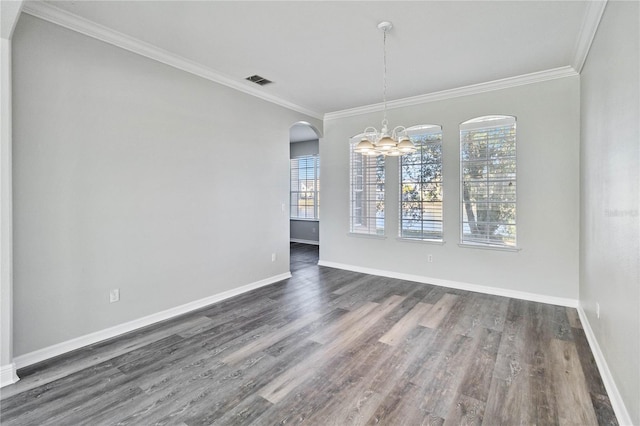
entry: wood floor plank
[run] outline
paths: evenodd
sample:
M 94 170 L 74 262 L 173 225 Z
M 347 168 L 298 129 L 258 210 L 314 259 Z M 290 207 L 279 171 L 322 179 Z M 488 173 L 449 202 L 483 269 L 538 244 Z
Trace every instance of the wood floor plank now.
M 526 333 L 528 314 L 528 302 L 516 300 L 510 300 L 504 328 L 502 335 L 485 410 L 484 422 L 489 425 L 522 425 L 535 424 L 534 407 L 530 403 L 531 399 L 530 385 L 528 371 L 528 366 L 525 361 L 526 351 Z
M 359 287 L 364 283 L 366 283 L 369 277 L 364 275 L 354 280 L 346 285 L 341 286 L 335 289 L 332 293 L 339 295 L 343 295 L 350 292 L 355 290 Z
M 583 329 L 581 328 L 573 328 L 572 333 L 581 364 L 583 372 L 585 376 L 589 391 L 594 394 L 602 395 L 606 395 L 606 389 L 599 373 L 596 361 L 592 353 L 587 339 Z
M 555 339 L 557 339 L 569 341 L 573 340 L 571 329 L 570 321 L 567 314 L 567 308 L 559 306 L 552 306 L 552 316 L 553 320 L 552 325 Z
M 462 394 L 455 398 L 454 401 L 446 417 L 444 424 L 446 426 L 481 426 L 483 423 L 485 402 L 475 399 Z
M 443 425 L 444 419 L 426 411 L 420 403 L 421 401 L 419 387 L 403 376 L 403 378 L 395 383 L 392 390 L 377 408 L 375 412 L 366 425 L 390 424 L 407 425 Z
M 502 337 L 502 333 L 487 329 L 484 329 L 474 341 L 474 347 L 472 351 L 469 355 L 466 370 L 458 389 L 460 393 L 476 401 L 482 401 L 484 411 L 484 404 L 488 398 L 499 346 Z
M 581 324 L 577 310 L 573 308 L 566 307 L 566 314 L 568 318 L 571 328 L 577 328 L 582 329 L 582 324 Z
M 430 328 L 437 328 L 442 321 L 456 302 L 458 298 L 458 296 L 449 293 L 445 293 L 424 316 L 419 322 L 419 325 Z
M 422 405 L 423 410 L 432 414 L 438 417 L 445 418 L 453 401 L 468 364 L 468 359 L 473 347 L 473 340 L 466 336 L 455 336 L 450 345 L 445 349 L 444 354 L 436 368 L 431 371 L 430 380 L 421 383 L 421 391 L 424 395 Z
M 548 350 L 550 342 L 557 337 L 565 337 L 565 331 L 563 331 L 563 320 L 557 321 L 556 315 L 558 306 L 528 303 L 528 319 L 524 339 L 526 343 L 525 355 L 523 359 L 526 368 L 525 373 L 529 376 L 533 406 L 532 413 L 535 422 L 539 424 L 552 424 L 558 421 L 559 413 L 562 409 L 552 389 L 556 386 L 552 371 L 553 358 Z
M 419 302 L 415 307 L 393 326 L 394 327 L 382 336 L 379 341 L 392 346 L 396 346 L 405 338 L 424 316 L 433 306 L 432 305 Z
M 315 333 L 309 337 L 312 340 L 324 344 L 336 339 L 344 332 L 349 329 L 364 316 L 370 313 L 380 305 L 377 303 L 367 302 L 357 309 L 350 312 L 344 315 L 334 323 L 328 327 Z
M 576 349 L 574 343 L 561 340 L 555 339 L 551 341 L 550 352 L 553 359 L 552 367 L 554 379 L 555 391 L 559 405 L 562 408 L 559 413 L 559 420 L 561 424 L 568 425 L 593 425 L 597 424 L 597 420 L 594 409 Z M 568 411 L 566 407 L 573 407 Z

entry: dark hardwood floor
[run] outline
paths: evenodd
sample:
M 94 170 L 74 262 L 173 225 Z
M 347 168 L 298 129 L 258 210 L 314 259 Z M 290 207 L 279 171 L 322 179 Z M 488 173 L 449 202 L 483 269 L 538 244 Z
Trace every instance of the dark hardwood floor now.
M 18 371 L 22 381 L 1 390 L 1 420 L 3 425 L 69 425 L 156 424 L 187 425 L 302 424 L 319 425 L 380 424 L 389 425 L 494 425 L 617 424 L 575 309 L 462 291 L 316 266 L 318 247 L 292 243 L 292 278 L 227 300 L 201 310 Z

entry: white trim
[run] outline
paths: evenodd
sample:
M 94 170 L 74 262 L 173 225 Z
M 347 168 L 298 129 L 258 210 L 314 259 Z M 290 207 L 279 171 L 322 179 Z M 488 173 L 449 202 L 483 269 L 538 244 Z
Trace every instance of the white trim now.
M 387 236 L 385 235 L 371 234 L 355 232 L 349 232 L 348 231 L 347 236 L 352 237 L 369 239 L 378 240 L 383 240 L 387 239 Z
M 446 241 L 442 240 L 434 240 L 422 239 L 414 238 L 400 237 L 396 237 L 396 240 L 400 242 L 404 242 L 421 244 L 444 245 Z
M 28 14 L 115 46 L 154 60 L 192 74 L 237 90 L 283 107 L 322 120 L 322 114 L 293 103 L 268 93 L 257 87 L 252 87 L 253 83 L 247 82 L 243 79 L 236 79 L 222 74 L 208 67 L 158 47 L 91 21 L 42 1 L 29 1 L 24 4 L 23 11 Z
M 0 367 L 0 388 L 5 386 L 10 385 L 19 381 L 19 378 L 16 373 L 16 366 L 13 362 L 11 364 Z
M 14 382 L 10 373 L 6 372 L 6 365 L 12 365 L 13 349 L 13 228 L 12 141 L 12 39 L 0 38 L 0 45 L 0 184 L 0 364 L 7 363 L 0 371 L 0 386 Z M 5 7 L 4 2 L 0 7 Z
M 572 66 L 565 66 L 558 68 L 526 74 L 478 84 L 421 95 L 406 98 L 387 102 L 387 109 L 399 108 L 465 96 L 473 95 L 498 90 L 536 83 L 561 78 L 578 76 L 579 75 Z M 382 102 L 370 105 L 326 113 L 323 120 L 330 120 L 360 115 L 368 113 L 383 111 L 384 106 Z
M 128 322 L 112 327 L 63 342 L 19 356 L 14 359 L 15 367 L 19 369 L 74 350 L 142 328 L 207 306 L 261 287 L 269 285 L 292 277 L 291 273 L 287 272 L 236 288 L 175 307 Z
M 574 50 L 573 68 L 579 73 L 581 72 L 587 57 L 598 27 L 603 15 L 608 0 L 587 1 L 587 7 Z
M 0 15 L 1 22 L 0 25 L 0 37 L 7 40 L 11 39 L 24 4 L 23 0 L 15 1 L 3 1 L 0 5 L 1 10 Z
M 588 318 L 581 304 L 577 308 L 577 309 L 583 329 L 592 352 L 612 406 L 618 421 L 621 426 L 633 426 L 633 423 L 611 373 L 608 367 L 608 365 L 589 322 Z
M 428 277 L 391 271 L 382 270 L 339 263 L 328 261 L 320 260 L 317 265 L 368 274 L 398 279 L 439 286 L 493 295 L 513 298 L 530 301 L 576 308 L 578 305 L 578 299 L 563 298 L 533 293 L 474 284 Z
M 493 250 L 509 252 L 518 252 L 522 250 L 522 249 L 518 247 L 502 246 L 487 244 L 475 243 L 468 242 L 464 243 L 457 243 L 460 248 L 482 249 L 485 250 Z
M 314 245 L 319 245 L 319 241 L 308 240 L 302 239 L 291 238 L 290 241 L 290 242 L 307 244 Z

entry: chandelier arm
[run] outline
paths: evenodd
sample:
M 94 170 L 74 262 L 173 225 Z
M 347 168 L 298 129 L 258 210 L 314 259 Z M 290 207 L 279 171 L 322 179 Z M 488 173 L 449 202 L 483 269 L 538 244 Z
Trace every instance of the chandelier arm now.
M 392 130 L 392 135 L 396 138 L 400 135 L 398 134 L 405 133 L 406 135 L 406 128 L 403 126 L 397 126 Z

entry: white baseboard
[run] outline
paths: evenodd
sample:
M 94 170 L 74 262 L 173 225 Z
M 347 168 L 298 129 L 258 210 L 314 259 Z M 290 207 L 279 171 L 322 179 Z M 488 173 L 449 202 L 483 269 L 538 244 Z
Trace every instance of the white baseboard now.
M 17 382 L 19 378 L 16 373 L 17 369 L 15 364 L 11 362 L 11 364 L 0 367 L 0 388 Z
M 328 261 L 319 260 L 318 265 L 374 275 L 428 284 L 457 289 L 482 293 L 531 301 L 575 308 L 579 305 L 577 299 L 563 298 L 533 293 L 474 284 L 428 277 L 396 272 L 344 264 Z
M 308 244 L 315 245 L 319 245 L 319 241 L 308 240 L 300 239 L 296 239 L 292 238 L 291 237 L 290 242 Z
M 15 368 L 19 369 L 71 351 L 145 327 L 207 306 L 258 288 L 290 278 L 292 273 L 288 272 L 233 289 L 153 314 L 109 328 L 82 336 L 19 356 L 14 359 Z
M 579 305 L 577 309 L 583 329 L 594 357 L 605 387 L 613 409 L 617 418 L 618 422 L 621 426 L 633 426 L 632 420 L 616 385 L 605 358 L 589 322 L 588 318 L 583 308 Z

